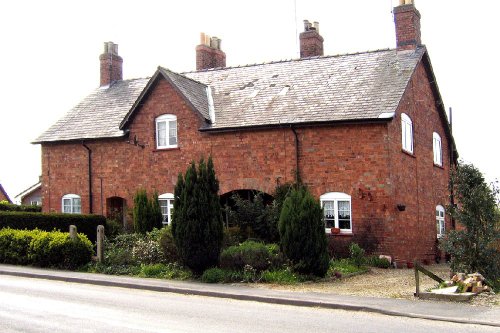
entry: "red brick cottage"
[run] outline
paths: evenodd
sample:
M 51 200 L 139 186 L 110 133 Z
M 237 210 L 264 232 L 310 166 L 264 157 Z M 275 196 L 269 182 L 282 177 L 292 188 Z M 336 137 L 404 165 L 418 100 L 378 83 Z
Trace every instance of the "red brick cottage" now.
M 115 44 L 108 42 L 101 57 L 101 85 L 35 141 L 42 145 L 42 180 L 43 210 L 123 216 L 126 224 L 125 208 L 132 206 L 134 193 L 140 188 L 158 191 L 168 222 L 177 175 L 186 169 L 191 161 L 212 155 L 223 195 L 240 190 L 257 190 L 272 194 L 276 184 L 293 181 L 297 172 L 324 206 L 326 231 L 333 241 L 347 242 L 354 240 L 370 245 L 375 253 L 387 254 L 402 259 L 434 259 L 436 238 L 452 225 L 443 212 L 450 199 L 447 187 L 450 167 L 456 153 L 447 118 L 426 48 L 420 43 L 420 15 L 413 4 L 403 4 L 394 9 L 397 49 L 323 57 L 323 41 L 316 23 L 305 22 L 305 31 L 300 35 L 301 59 L 230 68 L 225 66 L 225 54 L 220 48 L 220 40 L 203 35 L 201 45 L 197 46 L 197 71 L 178 74 L 160 66 L 150 79 L 122 80 L 122 61 Z M 330 227 L 340 228 L 340 234 L 330 234 Z

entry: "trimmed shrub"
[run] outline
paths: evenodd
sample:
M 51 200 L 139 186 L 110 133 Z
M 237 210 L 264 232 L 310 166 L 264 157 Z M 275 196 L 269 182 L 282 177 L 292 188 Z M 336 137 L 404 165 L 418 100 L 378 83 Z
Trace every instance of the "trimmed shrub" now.
M 106 226 L 106 221 L 105 217 L 98 215 L 72 214 L 52 213 L 13 212 L 4 212 L 0 211 L 0 228 L 9 228 L 22 230 L 24 229 L 31 230 L 38 229 L 48 231 L 53 231 L 54 229 L 63 232 L 67 232 L 70 225 L 75 225 L 79 233 L 84 233 L 92 243 L 95 243 L 97 235 L 97 226 L 102 225 Z
M 4 263 L 17 264 L 27 264 L 44 267 L 55 267 L 73 269 L 90 262 L 93 251 L 91 243 L 85 235 L 78 234 L 76 241 L 70 238 L 69 233 L 65 233 L 56 231 L 50 232 L 38 230 L 16 230 L 7 228 L 0 230 L 0 261 Z
M 41 206 L 29 205 L 20 205 L 12 204 L 6 201 L 0 201 L 0 211 L 7 211 L 28 212 L 39 212 L 43 211 Z
M 223 235 L 223 227 L 220 203 L 218 194 L 219 184 L 214 171 L 213 162 L 210 157 L 206 165 L 202 158 L 197 169 L 193 161 L 184 176 L 180 173 L 175 189 L 175 196 L 172 226 L 172 233 L 180 257 L 183 263 L 196 274 L 200 274 L 206 269 L 217 265 L 222 245 Z
M 267 246 L 262 243 L 251 241 L 247 241 L 237 246 L 232 246 L 224 250 L 221 255 L 220 262 L 220 267 L 233 270 L 243 270 L 247 265 L 259 272 L 270 268 L 274 268 L 284 263 L 284 261 L 278 250 L 277 245 L 271 246 Z
M 327 249 L 327 240 L 324 229 L 323 212 L 319 202 L 313 198 L 306 188 L 301 186 L 296 189 L 293 189 L 285 201 L 282 208 L 279 223 L 279 230 L 282 250 L 285 255 L 292 263 L 294 271 L 304 274 L 313 274 L 321 277 L 325 276 L 329 266 L 329 259 Z
M 210 268 L 206 270 L 205 270 L 201 277 L 202 282 L 209 283 L 219 283 L 226 282 L 227 280 L 227 271 L 224 270 L 220 268 Z

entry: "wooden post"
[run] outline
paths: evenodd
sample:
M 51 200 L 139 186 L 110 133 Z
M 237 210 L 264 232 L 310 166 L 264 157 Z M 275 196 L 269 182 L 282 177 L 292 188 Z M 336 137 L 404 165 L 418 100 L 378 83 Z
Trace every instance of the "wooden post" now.
M 418 265 L 418 263 L 415 259 L 414 264 L 415 277 L 416 285 L 416 291 L 414 296 L 419 297 L 420 297 L 419 279 L 419 272 L 417 267 Z
M 103 262 L 104 260 L 104 227 L 103 225 L 99 225 L 97 228 L 97 258 L 98 262 Z
M 74 225 L 70 225 L 69 229 L 69 233 L 70 237 L 73 241 L 75 241 L 77 237 L 77 227 Z

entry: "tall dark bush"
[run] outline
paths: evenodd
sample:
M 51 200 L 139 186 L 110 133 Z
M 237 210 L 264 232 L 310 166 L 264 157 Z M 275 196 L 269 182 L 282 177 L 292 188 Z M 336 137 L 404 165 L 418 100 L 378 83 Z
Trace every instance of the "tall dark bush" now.
M 442 245 L 445 251 L 451 254 L 451 270 L 471 273 L 478 271 L 500 287 L 500 252 L 498 248 L 498 241 L 500 237 L 500 216 L 498 210 L 498 199 L 499 188 L 487 185 L 481 172 L 471 164 L 460 163 L 452 174 L 450 185 L 454 192 L 458 205 L 454 207 L 448 207 L 448 212 L 457 220 L 461 227 L 451 231 L 446 236 Z
M 163 218 L 160 205 L 159 202 L 158 196 L 158 192 L 154 191 L 153 195 L 150 199 L 149 204 L 151 219 L 151 229 L 155 228 L 160 229 L 163 227 Z
M 150 219 L 150 213 L 149 204 L 146 191 L 142 189 L 137 191 L 134 197 L 134 206 L 133 210 L 134 228 L 135 232 L 141 233 L 145 233 L 151 230 L 149 223 Z
M 206 165 L 202 158 L 197 169 L 193 161 L 184 175 L 180 174 L 175 189 L 174 209 L 172 225 L 172 232 L 180 257 L 184 264 L 197 274 L 201 273 L 207 268 L 214 266 L 218 263 L 223 237 L 223 226 L 218 192 L 219 184 L 215 174 L 212 160 L 210 157 Z
M 279 223 L 279 230 L 282 250 L 287 258 L 292 262 L 294 270 L 303 274 L 313 274 L 317 276 L 324 276 L 328 270 L 329 260 L 327 246 L 327 240 L 324 229 L 323 216 L 322 209 L 318 201 L 314 199 L 305 187 L 301 186 L 292 190 L 290 194 L 285 200 L 281 211 Z

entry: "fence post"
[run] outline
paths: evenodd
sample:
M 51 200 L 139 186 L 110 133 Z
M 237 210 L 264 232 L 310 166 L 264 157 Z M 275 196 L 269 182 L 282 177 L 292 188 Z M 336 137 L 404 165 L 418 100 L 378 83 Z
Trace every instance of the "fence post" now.
M 97 228 L 97 258 L 98 262 L 103 262 L 104 258 L 104 227 L 103 225 L 99 225 Z
M 415 279 L 416 283 L 416 290 L 415 295 L 416 297 L 420 297 L 420 293 L 419 278 L 419 274 L 418 267 L 419 269 L 419 264 L 416 259 L 414 262 Z
M 69 229 L 69 233 L 70 237 L 73 241 L 75 241 L 77 237 L 77 227 L 74 225 L 70 225 Z

